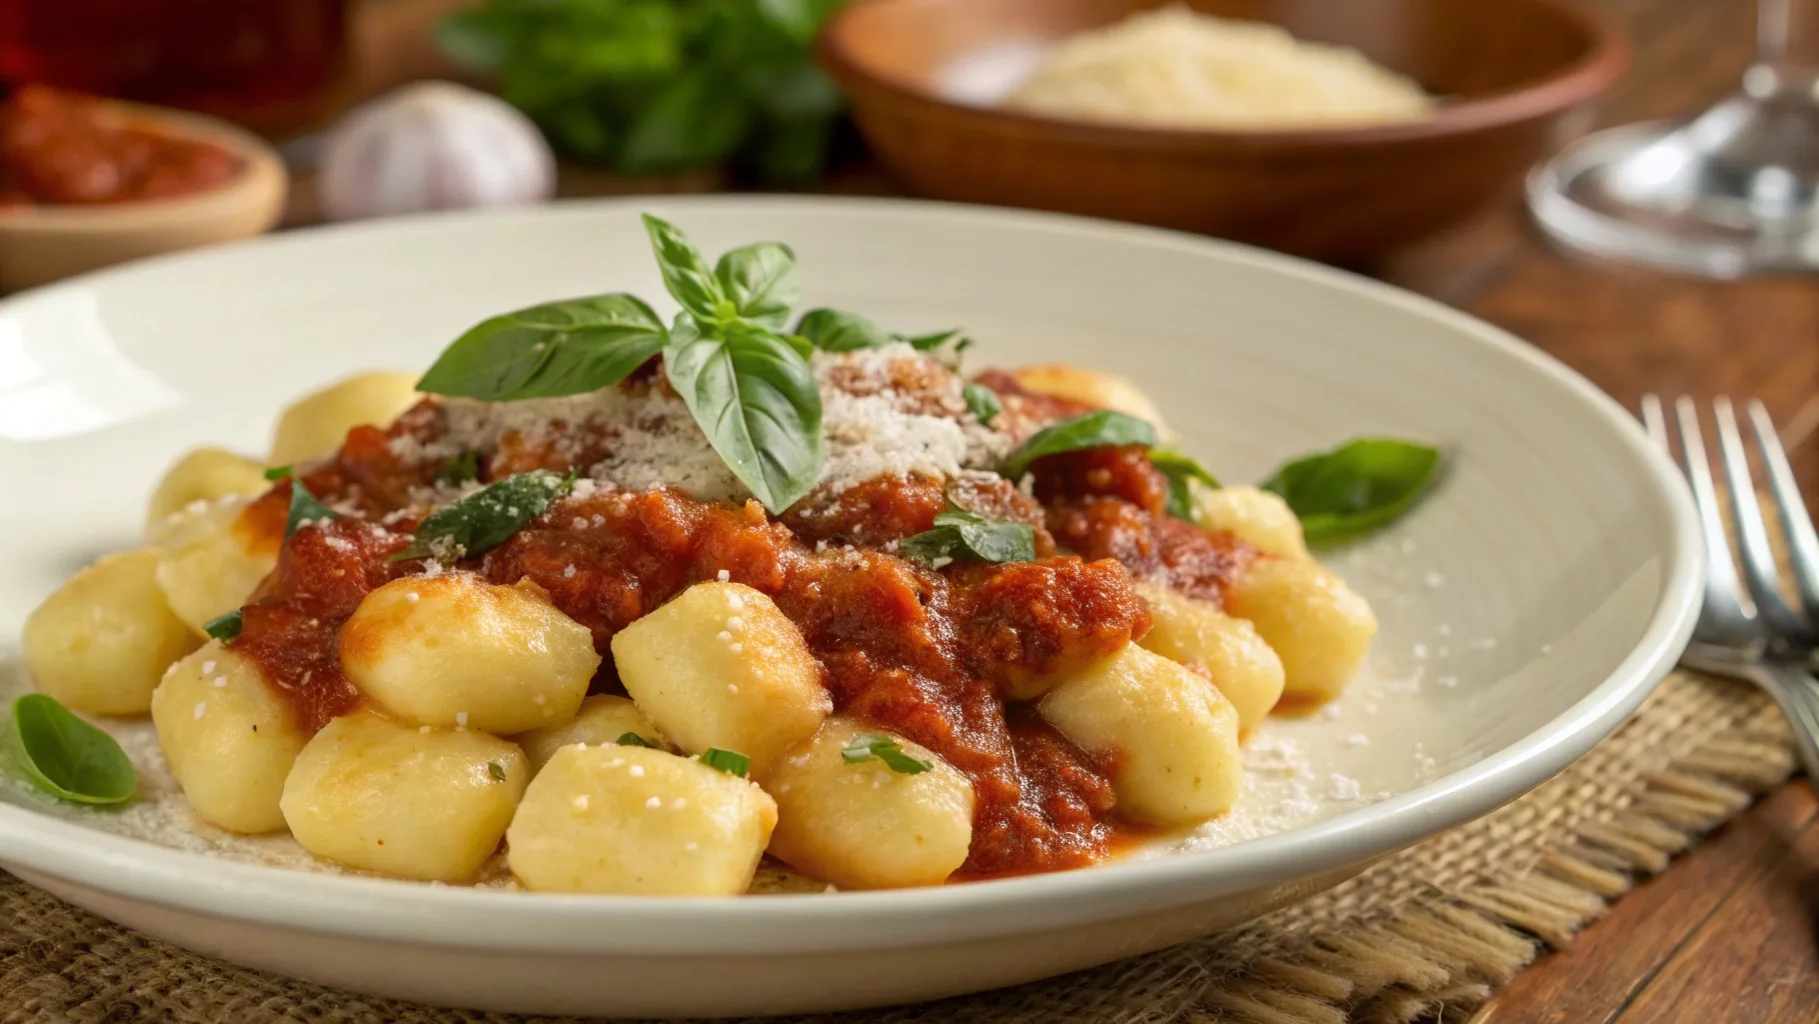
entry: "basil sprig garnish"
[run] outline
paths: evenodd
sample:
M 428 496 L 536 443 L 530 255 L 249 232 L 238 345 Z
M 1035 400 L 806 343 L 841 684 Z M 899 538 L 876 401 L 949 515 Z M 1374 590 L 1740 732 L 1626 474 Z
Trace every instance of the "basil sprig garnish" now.
M 132 798 L 139 787 L 136 770 L 119 744 L 106 732 L 86 722 L 46 694 L 27 694 L 13 701 L 5 738 L 20 773 L 34 786 L 63 800 L 92 805 L 119 804 Z
M 410 545 L 389 558 L 393 561 L 430 557 L 449 558 L 480 555 L 506 541 L 572 487 L 574 476 L 564 477 L 545 469 L 510 476 L 433 512 L 421 522 Z
M 642 219 L 653 248 L 666 289 L 686 311 L 701 321 L 712 322 L 735 318 L 737 310 L 720 280 L 708 266 L 702 254 L 679 228 L 650 214 L 643 214 Z
M 699 759 L 702 764 L 720 771 L 740 777 L 747 777 L 750 760 L 748 756 L 740 753 L 713 747 L 709 747 L 701 754 Z
M 490 776 L 496 781 L 502 782 L 507 781 L 507 774 L 503 766 L 497 762 L 492 762 L 488 761 L 487 768 Z
M 938 568 L 953 561 L 970 559 L 994 563 L 1035 561 L 1034 528 L 1027 523 L 994 519 L 961 509 L 951 509 L 936 515 L 933 529 L 900 540 L 898 550 L 903 557 Z
M 1002 410 L 1001 402 L 995 392 L 983 385 L 976 382 L 968 382 L 963 386 L 962 397 L 968 409 L 982 425 L 989 426 Z
M 1328 452 L 1301 457 L 1281 467 L 1260 486 L 1283 497 L 1301 520 L 1304 534 L 1310 545 L 1330 544 L 1363 534 L 1390 522 L 1407 511 L 1433 480 L 1442 460 L 1438 448 L 1416 442 L 1389 438 L 1359 438 Z
M 821 404 L 818 386 L 808 362 L 780 335 L 760 325 L 741 322 L 701 325 L 686 313 L 678 316 L 665 357 L 666 376 L 727 466 L 767 509 L 779 514 L 811 490 L 818 481 L 822 462 Z
M 1216 490 L 1221 486 L 1218 480 L 1194 458 L 1173 450 L 1154 448 L 1149 451 L 1149 459 L 1153 467 L 1163 475 L 1167 484 L 1166 510 L 1170 516 L 1192 522 L 1195 517 L 1191 483 L 1196 480 Z
M 904 751 L 897 740 L 886 735 L 874 734 L 861 734 L 854 737 L 841 751 L 843 762 L 850 764 L 862 763 L 874 758 L 882 762 L 895 773 L 910 775 L 919 774 L 933 769 L 933 762 L 916 758 Z
M 446 349 L 416 386 L 423 392 L 491 401 L 510 401 L 581 394 L 616 384 L 661 350 L 668 337 L 662 322 L 646 303 L 628 294 L 610 294 L 549 303 L 495 316 L 471 328 Z
M 1145 420 L 1112 410 L 1096 410 L 1050 425 L 1030 436 L 1007 456 L 1000 470 L 1001 474 L 1011 480 L 1019 480 L 1038 458 L 1065 452 L 1104 446 L 1142 445 L 1154 448 L 1158 441 L 1154 427 Z
M 204 632 L 212 638 L 225 642 L 230 641 L 239 636 L 243 628 L 243 612 L 237 609 L 209 620 L 203 626 Z

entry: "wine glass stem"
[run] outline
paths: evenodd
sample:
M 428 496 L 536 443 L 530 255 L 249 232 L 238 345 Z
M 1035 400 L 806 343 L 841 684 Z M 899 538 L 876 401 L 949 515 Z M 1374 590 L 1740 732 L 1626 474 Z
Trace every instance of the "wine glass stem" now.
M 1819 77 L 1819 0 L 1759 0 L 1757 63 L 1784 70 L 1803 73 L 1802 77 Z

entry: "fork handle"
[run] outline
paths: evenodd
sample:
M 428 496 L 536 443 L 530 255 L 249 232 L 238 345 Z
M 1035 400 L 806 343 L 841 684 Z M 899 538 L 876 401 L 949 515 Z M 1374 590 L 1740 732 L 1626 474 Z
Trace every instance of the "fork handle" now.
M 1819 785 L 1819 680 L 1809 673 L 1793 666 L 1776 664 L 1758 664 L 1745 667 L 1742 672 L 1754 681 L 1780 705 L 1793 731 L 1806 773 L 1815 785 Z

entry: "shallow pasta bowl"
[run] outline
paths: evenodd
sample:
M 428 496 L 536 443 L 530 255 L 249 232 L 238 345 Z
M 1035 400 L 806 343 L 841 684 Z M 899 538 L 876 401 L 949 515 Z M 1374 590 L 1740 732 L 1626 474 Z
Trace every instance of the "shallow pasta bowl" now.
M 629 1016 L 737 1015 L 851 1008 L 932 998 L 1050 976 L 1207 934 L 1330 887 L 1386 853 L 1492 810 L 1556 773 L 1620 722 L 1670 666 L 1690 630 L 1699 572 L 1695 523 L 1675 474 L 1618 407 L 1564 368 L 1484 324 L 1380 285 L 1281 257 L 1167 233 L 1035 214 L 883 201 L 711 198 L 648 203 L 712 251 L 764 237 L 788 241 L 800 256 L 811 304 L 854 308 L 904 332 L 965 325 L 978 340 L 972 365 L 1064 360 L 1123 372 L 1157 399 L 1188 448 L 1230 480 L 1259 479 L 1281 458 L 1371 432 L 1421 437 L 1447 447 L 1451 471 L 1412 516 L 1331 560 L 1376 606 L 1384 625 L 1365 672 L 1343 699 L 1316 715 L 1270 721 L 1251 744 L 1275 759 L 1228 818 L 1101 868 L 916 891 L 686 899 L 563 896 L 428 886 L 278 866 L 284 852 L 190 827 L 186 812 L 108 814 L 49 805 L 0 779 L 0 866 L 100 914 L 210 955 L 367 992 L 488 1009 Z M 29 501 L 0 502 L 0 683 L 19 688 L 18 624 L 79 563 L 136 542 L 144 496 L 162 464 L 191 444 L 260 448 L 274 409 L 295 395 L 363 368 L 424 366 L 462 328 L 495 311 L 605 289 L 660 294 L 634 203 L 604 202 L 478 215 L 453 215 L 306 232 L 109 271 L 0 302 L 0 470 Z

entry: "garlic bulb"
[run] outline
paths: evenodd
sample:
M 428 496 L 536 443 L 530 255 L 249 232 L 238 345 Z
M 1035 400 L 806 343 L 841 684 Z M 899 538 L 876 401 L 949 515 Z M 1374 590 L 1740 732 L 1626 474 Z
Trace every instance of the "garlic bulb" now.
M 525 115 L 496 97 L 448 82 L 421 82 L 357 107 L 332 129 L 324 145 L 318 189 L 326 216 L 341 220 L 443 209 L 523 203 L 546 199 L 554 192 L 555 158 L 539 131 Z

